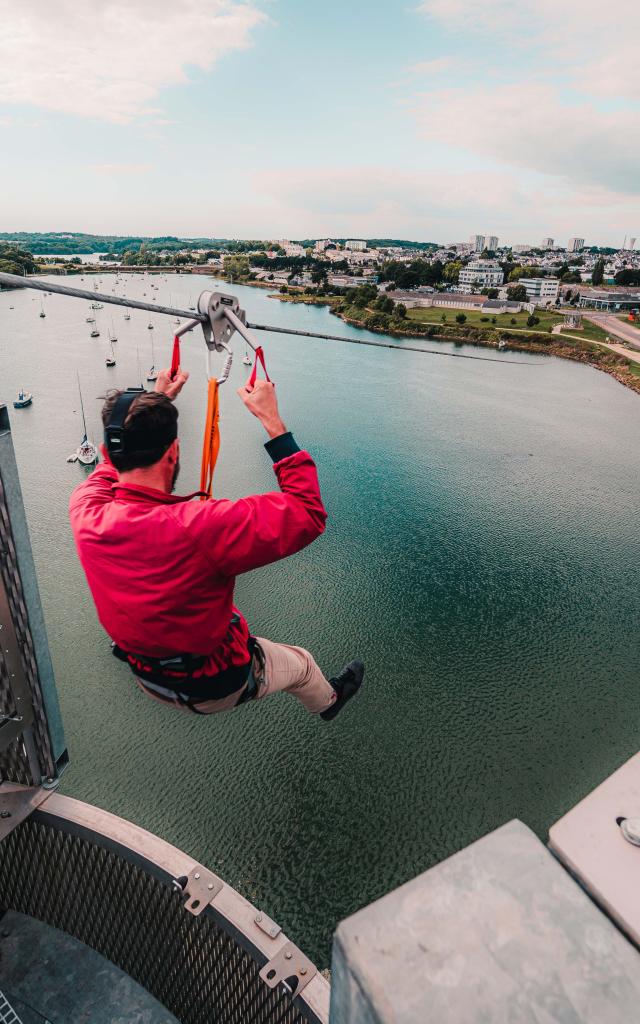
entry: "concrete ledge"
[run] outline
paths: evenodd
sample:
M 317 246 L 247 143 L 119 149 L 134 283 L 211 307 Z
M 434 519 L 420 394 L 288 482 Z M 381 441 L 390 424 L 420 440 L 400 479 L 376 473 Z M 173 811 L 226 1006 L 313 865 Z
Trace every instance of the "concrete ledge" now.
M 330 1024 L 619 1024 L 640 1019 L 640 957 L 618 930 L 595 906 L 531 831 L 518 821 L 513 821 L 339 924 L 334 943 Z
M 616 819 L 620 817 L 640 818 L 640 754 L 636 754 L 572 809 L 551 828 L 549 835 L 550 847 L 590 894 L 607 912 L 635 943 L 640 946 L 640 847 L 633 846 L 623 837 Z

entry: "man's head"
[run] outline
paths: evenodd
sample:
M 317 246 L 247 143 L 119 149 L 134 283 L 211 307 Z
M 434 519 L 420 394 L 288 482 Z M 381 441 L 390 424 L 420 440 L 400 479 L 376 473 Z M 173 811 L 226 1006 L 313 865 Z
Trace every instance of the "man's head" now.
M 167 489 L 172 491 L 179 471 L 179 443 L 177 439 L 177 426 L 178 412 L 173 402 L 162 393 L 154 392 L 142 392 L 133 399 L 125 417 L 122 430 L 123 450 L 119 452 L 110 451 L 106 430 L 112 419 L 115 405 L 123 392 L 115 390 L 108 393 L 102 411 L 102 417 L 105 430 L 105 442 L 111 461 L 120 474 L 128 474 L 137 470 L 162 469 L 168 485 Z

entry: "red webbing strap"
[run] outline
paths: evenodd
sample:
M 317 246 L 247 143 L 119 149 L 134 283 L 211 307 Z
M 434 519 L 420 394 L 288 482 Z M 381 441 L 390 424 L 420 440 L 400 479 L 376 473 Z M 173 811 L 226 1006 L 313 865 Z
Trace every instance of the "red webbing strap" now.
M 255 359 L 254 364 L 247 386 L 252 388 L 255 384 L 257 375 L 258 366 L 258 362 L 260 362 L 264 371 L 267 382 L 270 382 L 270 378 L 267 371 L 262 347 L 258 346 L 255 350 Z
M 172 358 L 170 374 L 170 379 L 174 381 L 180 368 L 180 338 L 176 335 L 174 338 Z

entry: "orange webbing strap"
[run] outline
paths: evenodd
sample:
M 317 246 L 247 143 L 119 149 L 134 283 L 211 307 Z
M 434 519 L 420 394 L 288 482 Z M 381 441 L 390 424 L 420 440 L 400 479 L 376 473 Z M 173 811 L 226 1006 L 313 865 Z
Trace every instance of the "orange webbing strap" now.
M 200 487 L 200 491 L 204 493 L 200 500 L 205 500 L 212 496 L 212 481 L 220 446 L 219 417 L 219 389 L 217 380 L 213 378 L 208 381 L 208 397 L 207 412 L 203 442 Z

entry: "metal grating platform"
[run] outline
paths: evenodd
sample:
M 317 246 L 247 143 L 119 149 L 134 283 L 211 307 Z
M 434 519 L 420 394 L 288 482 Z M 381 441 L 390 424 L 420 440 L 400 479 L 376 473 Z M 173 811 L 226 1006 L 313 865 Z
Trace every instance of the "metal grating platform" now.
M 0 905 L 50 924 L 102 954 L 147 990 L 184 1024 L 324 1024 L 326 1014 L 311 1007 L 328 1005 L 328 985 L 319 975 L 296 999 L 284 984 L 271 989 L 258 973 L 286 942 L 286 937 L 270 938 L 254 924 L 258 912 L 228 886 L 197 917 L 185 907 L 184 896 L 172 882 L 183 871 L 182 863 L 176 863 L 175 875 L 141 852 L 142 841 L 125 848 L 120 843 L 88 831 L 83 824 L 51 815 L 50 804 L 88 807 L 53 794 L 43 810 L 37 811 L 0 843 Z M 144 846 L 154 842 L 165 851 L 173 848 L 123 821 L 131 838 L 144 837 Z M 224 913 L 215 907 L 216 899 L 226 899 Z M 107 821 L 122 821 L 91 808 Z

